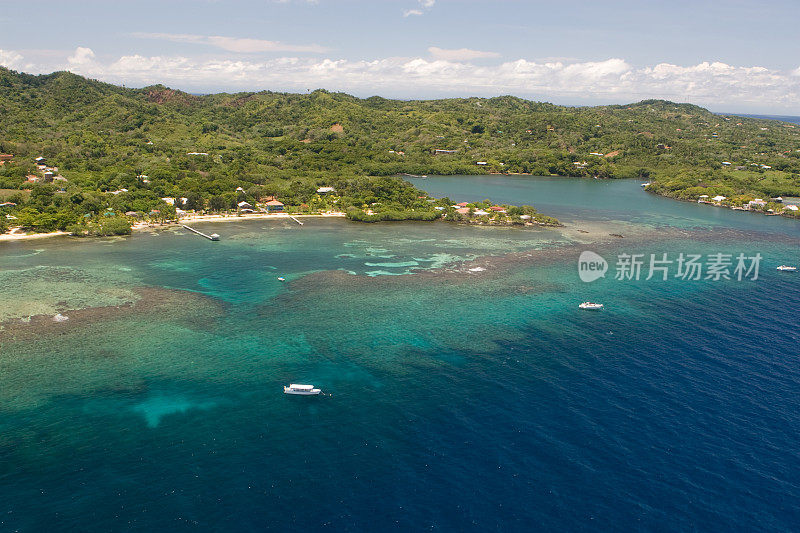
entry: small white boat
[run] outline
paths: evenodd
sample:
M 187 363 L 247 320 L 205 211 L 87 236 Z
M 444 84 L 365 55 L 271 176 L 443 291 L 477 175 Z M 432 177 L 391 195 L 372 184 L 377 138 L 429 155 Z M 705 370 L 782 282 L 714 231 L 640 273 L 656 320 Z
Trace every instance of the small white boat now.
M 286 281 L 284 277 L 278 277 L 277 280 L 282 282 Z
M 288 387 L 284 386 L 284 394 L 303 395 L 317 395 L 321 393 L 321 389 L 316 388 L 312 385 L 298 384 L 290 384 Z
M 790 272 L 794 272 L 798 269 L 796 268 L 798 267 L 783 265 L 777 267 L 777 270 L 781 271 Z
M 601 310 L 605 307 L 604 306 L 603 304 L 590 302 L 587 301 L 587 302 L 580 303 L 579 308 L 586 310 Z

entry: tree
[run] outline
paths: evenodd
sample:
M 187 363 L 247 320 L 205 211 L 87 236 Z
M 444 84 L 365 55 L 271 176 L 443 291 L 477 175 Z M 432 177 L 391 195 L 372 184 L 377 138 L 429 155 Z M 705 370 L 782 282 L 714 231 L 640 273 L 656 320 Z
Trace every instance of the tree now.
M 204 201 L 202 195 L 194 191 L 189 192 L 186 197 L 187 199 L 185 203 L 185 209 L 190 210 L 202 210 L 204 206 Z
M 220 195 L 215 195 L 210 198 L 209 202 L 209 206 L 212 211 L 221 211 L 227 209 L 229 206 L 229 202 L 224 196 Z

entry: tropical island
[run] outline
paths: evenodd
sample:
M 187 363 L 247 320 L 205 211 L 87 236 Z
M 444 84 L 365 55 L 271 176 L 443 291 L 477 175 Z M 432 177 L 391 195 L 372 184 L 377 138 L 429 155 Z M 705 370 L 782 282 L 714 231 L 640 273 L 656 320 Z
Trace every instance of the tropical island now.
M 36 76 L 0 68 L 0 234 L 13 225 L 38 232 L 67 231 L 80 235 L 126 234 L 134 223 L 165 222 L 187 213 L 339 213 L 355 221 L 410 220 L 448 220 L 478 223 L 558 225 L 558 221 L 527 206 L 503 206 L 487 202 L 465 205 L 431 197 L 403 179 L 402 175 L 521 174 L 598 178 L 637 178 L 648 181 L 647 191 L 675 198 L 797 217 L 797 211 L 782 198 L 800 196 L 800 126 L 776 121 L 714 114 L 694 105 L 650 100 L 628 105 L 571 108 L 510 97 L 407 101 L 357 97 L 319 90 L 303 95 L 272 92 L 194 95 L 160 86 L 131 89 L 87 79 L 67 72 Z

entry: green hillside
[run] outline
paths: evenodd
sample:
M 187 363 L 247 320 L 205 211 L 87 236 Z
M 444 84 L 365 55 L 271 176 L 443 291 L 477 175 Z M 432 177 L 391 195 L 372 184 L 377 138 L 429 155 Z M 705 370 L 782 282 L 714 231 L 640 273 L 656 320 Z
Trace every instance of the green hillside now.
M 100 215 L 104 210 L 148 212 L 163 206 L 162 197 L 189 197 L 193 208 L 228 209 L 244 197 L 234 191 L 242 186 L 246 201 L 275 196 L 290 207 L 318 201 L 317 187 L 335 186 L 344 208 L 424 209 L 417 190 L 395 176 L 402 174 L 472 174 L 492 172 L 615 178 L 641 178 L 652 182 L 650 191 L 685 199 L 721 194 L 731 198 L 800 196 L 800 127 L 780 122 L 714 114 L 697 106 L 652 100 L 629 105 L 573 108 L 528 101 L 513 97 L 402 101 L 373 97 L 365 99 L 319 90 L 306 95 L 266 92 L 195 96 L 161 86 L 130 90 L 64 72 L 35 76 L 0 68 L 0 153 L 14 154 L 14 160 L 0 167 L 0 188 L 6 199 L 14 195 L 17 210 L 63 212 L 63 219 Z M 25 178 L 38 172 L 32 160 L 41 155 L 68 181 L 30 185 Z M 28 200 L 12 190 L 34 189 Z M 116 196 L 105 193 L 127 189 Z

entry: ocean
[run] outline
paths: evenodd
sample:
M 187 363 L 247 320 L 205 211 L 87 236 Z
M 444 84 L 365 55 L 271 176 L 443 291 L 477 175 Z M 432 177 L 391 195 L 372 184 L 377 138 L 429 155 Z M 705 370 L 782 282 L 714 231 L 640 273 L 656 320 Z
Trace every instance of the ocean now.
M 767 119 L 793 123 L 800 124 L 800 116 L 782 115 L 769 115 L 747 114 L 738 113 L 730 114 L 720 113 L 723 115 L 735 115 L 753 118 Z
M 359 224 L 337 219 L 250 221 L 197 225 L 222 235 L 215 243 L 181 230 L 141 232 L 130 237 L 83 240 L 66 238 L 0 244 L 0 531 L 310 530 L 315 531 L 654 531 L 795 530 L 800 520 L 800 366 L 798 359 L 798 274 L 777 272 L 776 265 L 800 263 L 800 226 L 796 221 L 673 201 L 643 192 L 638 182 L 490 176 L 413 179 L 420 189 L 458 201 L 483 200 L 532 204 L 567 224 L 561 229 L 473 227 L 438 223 Z M 578 274 L 579 255 L 590 250 L 607 261 L 605 277 L 585 283 Z M 680 255 L 700 254 L 705 268 L 700 280 L 676 277 Z M 287 397 L 281 387 L 289 383 L 313 383 L 327 394 L 319 397 Z M 758 276 L 751 271 L 738 281 L 734 266 L 738 255 L 760 259 Z M 630 256 L 643 259 L 640 279 L 615 279 Z M 706 279 L 714 255 L 731 258 L 726 277 Z M 668 276 L 647 277 L 651 258 L 670 260 Z M 605 303 L 601 313 L 577 309 L 586 299 Z

